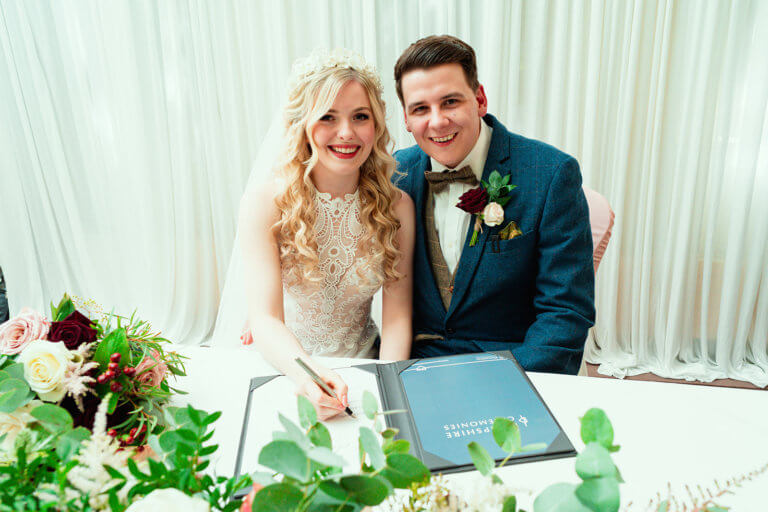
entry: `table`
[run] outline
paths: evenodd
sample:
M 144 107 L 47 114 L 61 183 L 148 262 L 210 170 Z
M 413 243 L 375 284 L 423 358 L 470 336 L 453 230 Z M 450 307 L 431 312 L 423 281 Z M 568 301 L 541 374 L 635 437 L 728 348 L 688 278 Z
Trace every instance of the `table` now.
M 715 488 L 714 479 L 720 483 L 768 466 L 768 392 L 763 391 L 571 376 L 530 372 L 529 377 L 577 449 L 582 450 L 579 419 L 590 407 L 599 407 L 606 411 L 613 424 L 616 444 L 622 447 L 613 457 L 626 483 L 621 486 L 622 510 L 633 511 L 648 510 L 648 502 L 660 492 L 665 498 L 669 484 L 678 499 L 687 499 L 686 484 L 698 495 L 697 486 Z M 187 376 L 178 379 L 173 385 L 190 393 L 174 397 L 175 406 L 190 404 L 207 411 L 223 411 L 212 440 L 220 446 L 211 467 L 219 474 L 232 475 L 249 383 L 251 377 L 276 373 L 255 350 L 244 348 L 179 347 L 178 352 L 190 358 L 186 363 Z M 526 501 L 526 491 L 533 497 L 551 483 L 580 481 L 574 470 L 574 457 L 505 467 L 498 472 L 504 481 L 521 490 L 519 497 Z M 768 509 L 768 469 L 717 502 L 738 511 L 758 511 Z M 480 475 L 476 472 L 449 475 L 449 481 L 470 486 Z M 332 368 L 364 363 L 360 360 L 326 358 L 323 363 Z

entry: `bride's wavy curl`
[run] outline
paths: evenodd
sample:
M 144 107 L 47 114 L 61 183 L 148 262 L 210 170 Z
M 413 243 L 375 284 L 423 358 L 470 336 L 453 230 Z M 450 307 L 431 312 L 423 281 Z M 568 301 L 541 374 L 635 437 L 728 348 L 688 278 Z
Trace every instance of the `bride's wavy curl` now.
M 371 153 L 361 167 L 358 188 L 363 235 L 358 247 L 364 264 L 359 270 L 361 277 L 364 269 L 371 269 L 379 283 L 400 279 L 401 275 L 396 269 L 401 256 L 396 237 L 400 224 L 394 213 L 394 205 L 400 197 L 400 191 L 389 181 L 395 169 L 395 161 L 390 152 L 391 139 L 385 123 L 385 103 L 376 77 L 349 67 L 327 67 L 308 75 L 290 91 L 284 114 L 286 126 L 285 146 L 277 171 L 284 187 L 275 200 L 282 217 L 274 224 L 282 264 L 290 283 L 306 280 L 317 282 L 323 280 L 318 270 L 319 261 L 317 244 L 313 227 L 316 220 L 313 197 L 317 192 L 309 175 L 318 161 L 316 144 L 307 135 L 332 106 L 341 88 L 352 79 L 365 87 L 371 106 L 375 127 L 375 139 Z

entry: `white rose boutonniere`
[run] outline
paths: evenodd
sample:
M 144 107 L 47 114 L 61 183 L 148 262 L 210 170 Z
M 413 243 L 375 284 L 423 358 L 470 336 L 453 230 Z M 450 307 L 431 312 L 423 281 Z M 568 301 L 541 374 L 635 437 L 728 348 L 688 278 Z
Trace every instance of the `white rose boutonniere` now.
M 187 495 L 177 489 L 171 488 L 159 489 L 153 491 L 143 498 L 135 502 L 129 506 L 126 512 L 154 512 L 158 511 L 171 512 L 210 512 L 210 507 L 209 503 L 199 498 L 195 498 Z
M 480 187 L 469 190 L 460 196 L 459 201 L 456 206 L 471 215 L 476 215 L 472 236 L 469 243 L 470 247 L 476 245 L 479 233 L 482 232 L 482 222 L 491 227 L 499 225 L 504 221 L 504 208 L 511 198 L 509 194 L 517 185 L 509 185 L 510 175 L 502 176 L 496 169 L 489 174 L 489 181 L 482 180 Z
M 495 202 L 491 202 L 483 209 L 483 217 L 485 224 L 491 227 L 496 226 L 502 223 L 504 219 L 504 209 L 499 203 Z
M 66 392 L 63 381 L 70 357 L 70 353 L 63 343 L 56 343 L 43 340 L 38 340 L 29 344 L 22 352 L 17 361 L 23 364 L 24 372 L 24 377 L 31 389 L 37 393 L 42 400 L 50 402 L 59 402 Z

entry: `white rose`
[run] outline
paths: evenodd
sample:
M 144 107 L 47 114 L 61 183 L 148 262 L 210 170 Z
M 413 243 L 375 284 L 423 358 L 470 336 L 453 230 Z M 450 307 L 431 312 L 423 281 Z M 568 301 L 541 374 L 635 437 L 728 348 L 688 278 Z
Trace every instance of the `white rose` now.
M 24 365 L 24 377 L 31 389 L 37 393 L 42 400 L 52 402 L 57 402 L 65 395 L 65 389 L 62 383 L 71 354 L 62 342 L 51 342 L 43 340 L 38 340 L 29 344 L 22 352 L 17 361 Z
M 496 226 L 502 223 L 504 219 L 504 210 L 502 206 L 498 203 L 494 202 L 489 202 L 486 206 L 483 211 L 483 216 L 485 224 L 491 227 Z
M 129 506 L 126 512 L 154 512 L 158 511 L 171 512 L 210 512 L 210 507 L 208 502 L 198 498 L 190 497 L 177 489 L 169 488 L 155 490 L 143 498 L 135 502 Z
M 34 399 L 33 401 L 19 408 L 15 411 L 11 413 L 0 413 L 0 436 L 4 434 L 5 438 L 0 445 L 0 450 L 7 452 L 13 452 L 15 439 L 18 435 L 27 425 L 36 419 L 30 415 L 30 411 L 42 403 Z

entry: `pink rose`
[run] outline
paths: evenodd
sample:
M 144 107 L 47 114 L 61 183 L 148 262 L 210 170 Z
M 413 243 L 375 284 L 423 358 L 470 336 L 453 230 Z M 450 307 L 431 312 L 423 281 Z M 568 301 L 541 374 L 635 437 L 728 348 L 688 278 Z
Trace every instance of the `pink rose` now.
M 46 339 L 49 329 L 50 323 L 47 319 L 37 312 L 29 308 L 23 308 L 19 315 L 0 325 L 0 353 L 7 355 L 14 355 L 19 353 L 31 342 L 40 339 Z
M 138 382 L 147 386 L 156 387 L 160 385 L 164 378 L 167 371 L 167 367 L 160 355 L 156 350 L 151 350 L 149 354 L 136 366 L 136 378 Z

